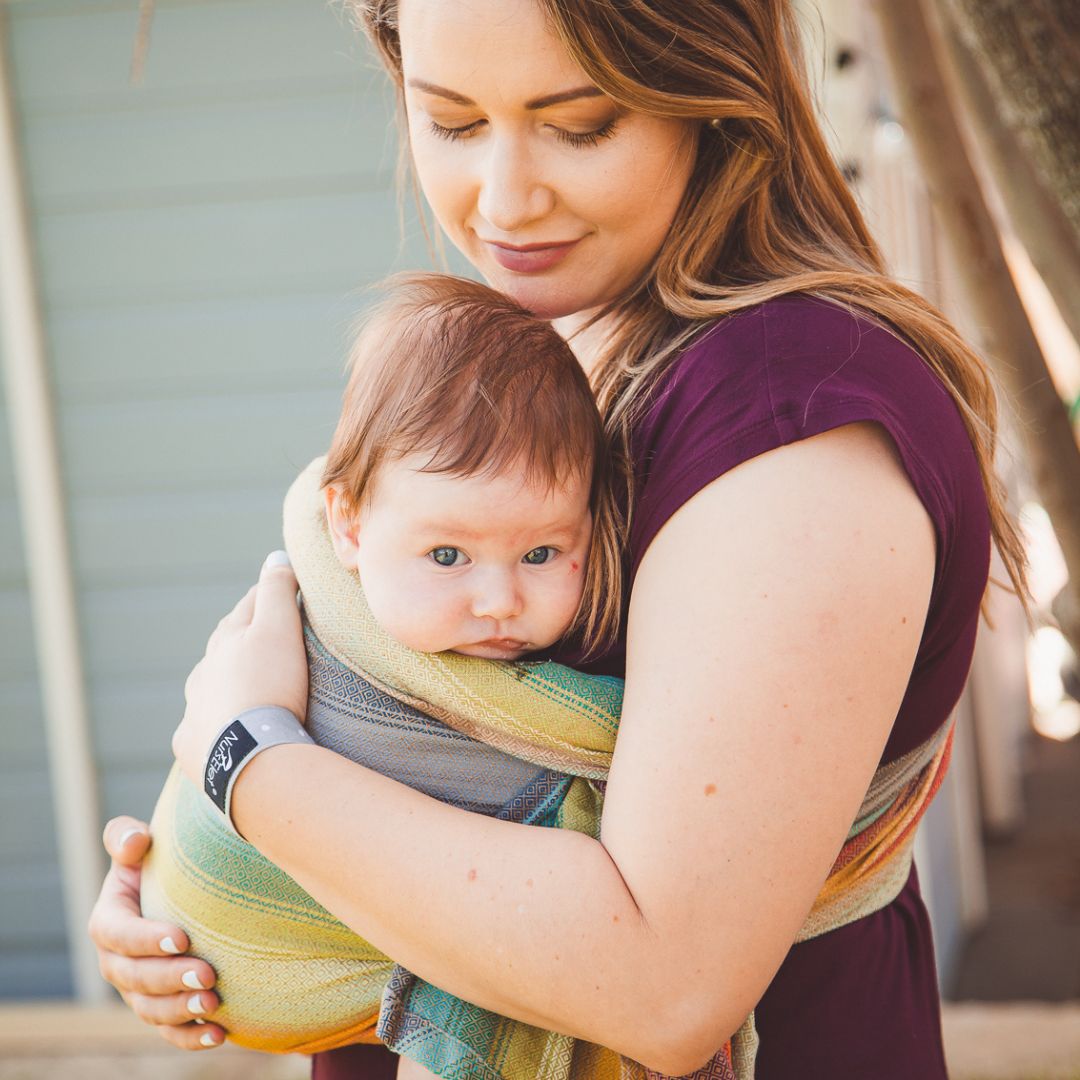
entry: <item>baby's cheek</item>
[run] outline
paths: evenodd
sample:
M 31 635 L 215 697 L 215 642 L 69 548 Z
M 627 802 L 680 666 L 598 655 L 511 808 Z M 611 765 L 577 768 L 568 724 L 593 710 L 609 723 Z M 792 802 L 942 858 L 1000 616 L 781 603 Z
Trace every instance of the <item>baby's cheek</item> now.
M 414 609 L 407 612 L 403 611 L 386 627 L 393 637 L 402 644 L 411 649 L 422 652 L 442 652 L 455 643 L 447 641 L 447 635 L 437 619 L 430 616 L 421 609 Z
M 438 651 L 429 647 L 432 628 L 430 620 L 425 617 L 424 608 L 417 604 L 410 590 L 400 587 L 387 589 L 384 583 L 373 582 L 366 589 L 367 599 L 373 615 L 380 627 L 401 644 L 418 651 Z

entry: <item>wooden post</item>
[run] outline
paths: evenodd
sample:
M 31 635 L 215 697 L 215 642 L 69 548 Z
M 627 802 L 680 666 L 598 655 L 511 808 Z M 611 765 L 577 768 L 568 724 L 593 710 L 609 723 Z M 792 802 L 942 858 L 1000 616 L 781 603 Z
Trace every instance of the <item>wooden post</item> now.
M 0 322 L 7 414 L 11 425 L 16 484 L 28 574 L 60 859 L 69 950 L 77 997 L 84 1003 L 105 1001 L 108 991 L 98 971 L 96 953 L 87 936 L 87 921 L 104 874 L 96 775 L 90 737 L 76 605 L 60 467 L 25 199 L 9 69 L 6 12 L 0 3 Z
M 968 298 L 969 309 L 979 323 L 988 356 L 1017 416 L 1017 426 L 1025 442 L 1027 461 L 1040 498 L 1053 523 L 1070 575 L 1070 582 L 1055 608 L 1063 633 L 1080 652 L 1080 455 L 1070 423 L 1008 269 L 1000 240 L 969 157 L 942 69 L 940 29 L 929 19 L 926 0 L 874 0 L 901 117 L 912 140 Z

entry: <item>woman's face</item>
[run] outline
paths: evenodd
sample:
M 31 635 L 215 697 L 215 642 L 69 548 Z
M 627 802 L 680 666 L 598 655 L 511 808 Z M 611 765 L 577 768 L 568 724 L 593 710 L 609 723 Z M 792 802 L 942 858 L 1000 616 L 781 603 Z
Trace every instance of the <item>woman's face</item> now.
M 411 149 L 420 183 L 441 228 L 491 285 L 548 320 L 588 311 L 616 297 L 641 274 L 663 242 L 688 182 L 696 149 L 696 124 L 621 110 L 592 84 L 549 28 L 536 0 L 401 0 L 400 33 Z

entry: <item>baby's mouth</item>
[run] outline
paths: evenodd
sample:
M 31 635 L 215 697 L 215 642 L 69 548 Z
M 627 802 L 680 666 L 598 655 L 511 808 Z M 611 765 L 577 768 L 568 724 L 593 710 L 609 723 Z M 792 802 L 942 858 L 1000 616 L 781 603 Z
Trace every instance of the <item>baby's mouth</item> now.
M 505 650 L 506 651 L 522 651 L 528 649 L 528 642 L 517 639 L 509 638 L 491 638 L 475 643 L 475 647 L 486 647 Z

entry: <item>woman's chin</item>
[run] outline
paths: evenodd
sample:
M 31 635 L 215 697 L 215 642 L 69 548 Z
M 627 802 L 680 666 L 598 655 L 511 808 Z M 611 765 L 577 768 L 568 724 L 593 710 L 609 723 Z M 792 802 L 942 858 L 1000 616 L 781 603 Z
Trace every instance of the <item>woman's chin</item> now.
M 506 295 L 541 319 L 552 321 L 570 316 L 597 306 L 598 302 L 590 289 L 589 293 L 569 282 L 560 282 L 556 274 L 540 275 L 513 274 L 499 267 L 486 276 L 487 284 Z

